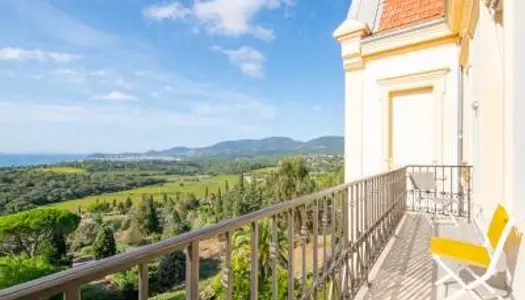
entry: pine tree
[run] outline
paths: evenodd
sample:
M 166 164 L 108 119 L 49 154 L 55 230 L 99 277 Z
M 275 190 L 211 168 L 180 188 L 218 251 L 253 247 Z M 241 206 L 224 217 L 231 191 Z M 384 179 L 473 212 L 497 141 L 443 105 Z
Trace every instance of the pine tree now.
M 125 206 L 128 211 L 132 208 L 133 204 L 132 199 L 131 201 L 131 197 L 128 196 L 126 199 L 125 204 Z
M 135 214 L 135 216 L 137 219 L 138 223 L 143 231 L 147 234 L 158 233 L 162 233 L 162 228 L 159 216 L 152 197 L 144 197 L 145 201 L 142 201 Z
M 101 259 L 109 257 L 115 255 L 117 251 L 116 244 L 113 231 L 110 227 L 106 226 L 101 226 L 98 231 L 95 240 L 93 244 L 93 249 L 94 255 L 96 259 Z
M 223 216 L 223 208 L 224 210 L 223 204 L 224 206 L 221 193 L 221 189 L 219 187 L 218 192 L 218 194 L 213 204 L 214 204 L 214 211 L 216 219 L 216 222 L 218 222 L 222 220 Z
M 242 193 L 244 190 L 244 175 L 242 172 L 239 177 L 239 182 L 238 184 L 241 191 Z
M 117 206 L 117 208 L 120 214 L 124 215 L 124 213 L 125 215 L 127 210 L 123 202 L 119 202 Z

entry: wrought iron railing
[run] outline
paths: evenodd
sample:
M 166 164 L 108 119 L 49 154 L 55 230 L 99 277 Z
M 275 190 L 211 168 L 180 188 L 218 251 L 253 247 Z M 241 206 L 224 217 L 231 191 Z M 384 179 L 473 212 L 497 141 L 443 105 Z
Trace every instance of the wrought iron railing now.
M 457 217 L 466 217 L 470 220 L 471 216 L 472 206 L 473 176 L 473 167 L 468 165 L 463 165 L 459 166 L 453 165 L 416 165 L 407 167 L 407 176 L 416 173 L 430 173 L 434 179 L 435 183 L 434 188 L 422 190 L 415 189 L 410 180 L 407 180 L 407 189 L 408 195 L 407 202 L 408 210 L 413 211 L 421 211 L 418 206 L 426 204 L 425 199 L 430 198 L 430 199 L 455 200 L 450 206 L 437 205 L 433 204 L 424 206 L 424 211 L 428 213 L 447 214 L 451 213 Z
M 271 206 L 249 214 L 231 219 L 169 239 L 84 265 L 0 291 L 0 299 L 41 299 L 52 295 L 63 294 L 66 300 L 81 299 L 81 286 L 111 274 L 138 266 L 138 299 L 148 299 L 148 263 L 161 256 L 180 250 L 186 250 L 186 299 L 196 299 L 200 298 L 199 283 L 200 243 L 206 239 L 221 237 L 216 240 L 224 243 L 223 271 L 224 299 L 231 299 L 236 292 L 233 286 L 235 274 L 232 270 L 232 257 L 237 254 L 233 241 L 234 233 L 240 230 L 249 230 L 251 237 L 250 254 L 250 299 L 259 299 L 260 271 L 262 267 L 259 262 L 259 236 L 261 224 L 267 224 L 271 231 L 271 254 L 270 258 L 271 298 L 276 300 L 284 293 L 290 299 L 316 299 L 321 296 L 325 299 L 352 299 L 362 285 L 367 282 L 370 269 L 377 260 L 407 209 L 407 168 L 401 168 Z M 287 286 L 285 291 L 279 290 L 278 273 L 283 270 L 287 272 Z M 278 261 L 278 251 L 286 253 L 287 261 L 284 265 Z M 282 247 L 278 241 L 278 235 L 287 235 L 286 246 Z M 294 257 L 298 252 L 300 259 Z

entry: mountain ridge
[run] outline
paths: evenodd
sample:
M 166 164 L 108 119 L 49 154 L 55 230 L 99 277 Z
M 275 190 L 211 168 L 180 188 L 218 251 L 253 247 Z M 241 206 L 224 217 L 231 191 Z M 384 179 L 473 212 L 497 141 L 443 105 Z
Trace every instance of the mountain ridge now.
M 340 136 L 323 136 L 306 141 L 301 141 L 286 137 L 275 136 L 259 139 L 247 139 L 229 140 L 218 142 L 208 146 L 191 148 L 192 147 L 177 146 L 163 150 L 153 150 L 135 153 L 130 152 L 122 153 L 95 153 L 87 157 L 89 159 L 104 159 L 115 158 L 138 157 L 165 157 L 169 156 L 176 157 L 195 157 L 218 156 L 243 156 L 258 155 L 281 154 L 343 154 L 344 137 Z

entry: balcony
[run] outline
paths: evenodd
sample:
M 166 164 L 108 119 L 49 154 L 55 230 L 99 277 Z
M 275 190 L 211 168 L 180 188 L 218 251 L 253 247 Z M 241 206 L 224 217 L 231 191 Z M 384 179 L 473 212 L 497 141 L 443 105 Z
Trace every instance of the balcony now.
M 0 291 L 0 299 L 39 299 L 63 293 L 65 300 L 80 299 L 82 286 L 120 271 L 138 267 L 138 299 L 148 299 L 148 263 L 163 255 L 182 250 L 186 252 L 186 270 L 185 297 L 189 299 L 207 298 L 206 292 L 198 282 L 202 278 L 199 265 L 203 262 L 203 244 L 212 238 L 221 243 L 222 293 L 218 298 L 231 299 L 241 292 L 248 297 L 248 291 L 238 291 L 234 285 L 236 274 L 231 262 L 240 250 L 249 258 L 249 275 L 250 299 L 270 298 L 276 299 L 440 299 L 454 290 L 454 286 L 436 287 L 433 283 L 442 275 L 428 253 L 430 237 L 435 235 L 472 240 L 476 235 L 470 220 L 473 211 L 471 197 L 472 183 L 471 166 L 408 166 L 308 195 L 163 241 L 136 249 L 102 260 L 92 262 L 56 274 Z M 430 206 L 421 206 L 420 197 L 440 197 L 457 199 L 459 203 L 445 212 Z M 432 190 L 415 190 L 409 178 L 410 173 L 432 173 L 435 180 Z M 427 219 L 428 215 L 438 216 L 444 213 L 451 213 L 459 220 L 460 228 L 443 225 L 431 226 Z M 246 233 L 250 241 L 245 249 L 235 249 L 233 239 L 239 231 Z M 278 279 L 284 271 L 286 280 L 284 286 Z M 262 285 L 269 287 L 270 293 L 261 294 Z

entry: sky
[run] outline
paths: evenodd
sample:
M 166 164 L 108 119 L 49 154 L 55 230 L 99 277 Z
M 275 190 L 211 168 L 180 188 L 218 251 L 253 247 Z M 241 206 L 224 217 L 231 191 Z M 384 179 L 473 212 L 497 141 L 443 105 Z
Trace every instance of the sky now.
M 0 0 L 0 153 L 77 153 L 142 151 L 180 146 L 205 146 L 223 140 L 285 136 L 305 141 L 323 135 L 343 135 L 344 78 L 339 46 L 331 34 L 345 17 L 350 0 L 46 0 Z

